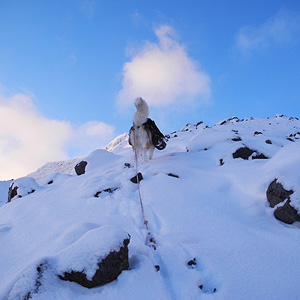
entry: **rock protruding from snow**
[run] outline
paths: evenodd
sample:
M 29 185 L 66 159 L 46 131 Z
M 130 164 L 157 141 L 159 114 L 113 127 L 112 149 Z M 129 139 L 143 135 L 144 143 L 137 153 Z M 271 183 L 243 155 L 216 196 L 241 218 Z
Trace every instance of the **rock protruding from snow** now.
M 87 162 L 83 160 L 84 161 L 82 161 L 77 164 L 76 163 L 75 170 L 75 171 L 77 175 L 81 175 L 85 174 L 85 169 L 88 163 Z
M 290 195 L 294 193 L 293 192 L 292 190 L 288 191 L 285 189 L 283 187 L 281 183 L 277 182 L 277 179 L 276 179 L 272 181 L 268 188 L 266 193 L 267 199 L 270 204 L 271 207 L 273 208 L 278 204 L 284 201 L 289 198 Z
M 39 186 L 33 178 L 29 177 L 23 177 L 13 181 L 9 188 L 8 194 L 8 198 L 7 203 L 11 202 L 12 201 L 14 197 L 19 196 L 17 197 L 21 198 L 34 192 L 38 189 L 39 189 Z
M 276 180 L 272 181 L 267 190 L 266 194 L 268 202 L 269 202 L 271 207 L 273 208 L 277 205 L 284 202 L 284 204 L 279 206 L 275 209 L 274 214 L 275 218 L 283 222 L 288 224 L 292 224 L 297 221 L 300 221 L 300 216 L 297 210 L 289 203 L 291 203 L 290 196 L 295 192 L 292 190 L 285 190 L 281 183 L 277 182 L 277 178 Z
M 248 160 L 252 155 L 252 159 L 269 159 L 262 153 L 258 153 L 258 151 L 251 149 L 247 147 L 242 147 L 238 149 L 233 153 L 233 158 L 241 158 L 245 160 Z
M 287 200 L 285 204 L 284 205 L 277 208 L 274 212 L 274 214 L 275 218 L 283 222 L 288 224 L 292 224 L 297 221 L 299 222 L 300 220 L 300 216 L 295 208 L 290 205 L 291 200 Z
M 138 174 L 130 179 L 130 181 L 136 184 L 143 180 L 143 178 L 142 173 L 138 172 Z
M 119 249 L 118 251 L 113 250 L 104 258 L 97 264 L 98 268 L 94 275 L 91 279 L 88 279 L 85 270 L 79 271 L 74 271 L 64 272 L 64 274 L 58 277 L 63 280 L 75 282 L 85 287 L 90 288 L 99 286 L 110 282 L 114 280 L 125 270 L 129 270 L 128 250 L 128 246 L 130 239 L 128 238 L 123 241 L 123 245 Z
M 12 183 L 9 188 L 8 194 L 8 198 L 7 203 L 11 202 L 11 201 L 17 194 L 18 187 L 13 185 L 15 184 L 13 183 Z

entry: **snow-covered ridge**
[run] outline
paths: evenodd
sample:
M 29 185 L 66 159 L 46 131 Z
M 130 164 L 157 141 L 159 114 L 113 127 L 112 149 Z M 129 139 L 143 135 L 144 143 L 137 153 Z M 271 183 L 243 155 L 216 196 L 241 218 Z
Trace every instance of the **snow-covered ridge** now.
M 153 161 L 138 164 L 138 169 L 143 175 L 141 190 L 146 219 L 157 246 L 156 252 L 145 244 L 147 234 L 141 212 L 138 188 L 130 180 L 136 173 L 132 150 L 128 145 L 127 134 L 120 135 L 103 150 L 96 150 L 86 157 L 62 162 L 49 163 L 28 176 L 14 181 L 14 187 L 19 187 L 10 203 L 0 206 L 0 299 L 33 299 L 46 300 L 141 299 L 182 300 L 213 299 L 256 300 L 260 299 L 287 300 L 297 299 L 300 293 L 299 281 L 300 255 L 297 250 L 300 240 L 299 221 L 289 225 L 277 220 L 273 212 L 283 206 L 289 205 L 300 212 L 300 120 L 279 115 L 274 118 L 249 118 L 241 120 L 234 116 L 209 127 L 201 122 L 184 126 L 181 130 L 168 134 L 168 146 L 162 151 L 155 150 Z M 129 270 L 123 271 L 117 280 L 99 287 L 88 289 L 73 282 L 63 281 L 58 277 L 65 272 L 83 271 L 92 279 L 100 261 L 111 251 L 117 250 L 123 239 L 130 235 L 129 254 Z M 288 191 L 289 196 L 271 208 L 266 195 L 269 186 L 275 179 Z M 73 167 L 82 160 L 87 162 L 84 175 L 77 176 Z M 0 191 L 7 189 L 10 182 L 0 183 Z M 1 194 L 2 204 L 6 202 L 8 190 Z
M 181 130 L 165 135 L 169 139 L 168 152 L 172 149 L 176 151 L 194 150 L 188 148 L 199 146 L 194 149 L 197 150 L 209 149 L 212 142 L 214 144 L 225 140 L 240 139 L 244 136 L 244 144 L 249 142 L 249 145 L 256 144 L 258 140 L 264 146 L 264 142 L 272 139 L 277 146 L 282 146 L 287 143 L 286 138 L 290 141 L 300 139 L 299 119 L 295 117 L 289 117 L 279 114 L 274 118 L 249 118 L 241 119 L 233 117 L 223 120 L 212 126 L 207 125 L 201 121 L 195 124 L 187 123 Z M 36 171 L 27 176 L 32 177 L 38 182 L 50 174 L 55 173 L 75 175 L 74 166 L 84 158 L 80 157 L 64 161 L 52 162 L 47 163 Z M 125 153 L 132 150 L 128 142 L 128 133 L 123 133 L 110 142 L 105 148 L 108 151 L 117 154 Z M 200 145 L 195 145 L 195 142 L 189 143 L 192 138 L 192 141 L 196 139 L 200 141 Z M 197 138 L 193 137 L 198 134 L 203 134 Z M 179 138 L 174 143 L 173 138 Z M 270 154 L 270 149 L 266 151 Z

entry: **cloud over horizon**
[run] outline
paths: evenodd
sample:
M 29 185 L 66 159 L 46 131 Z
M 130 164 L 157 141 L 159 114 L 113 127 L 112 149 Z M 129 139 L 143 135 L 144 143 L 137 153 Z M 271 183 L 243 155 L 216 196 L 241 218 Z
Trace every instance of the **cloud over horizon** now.
M 138 52 L 133 55 L 132 59 L 124 64 L 123 69 L 123 74 L 122 89 L 119 93 L 118 98 L 118 104 L 125 106 L 131 104 L 135 98 L 140 97 L 144 98 L 150 105 L 158 107 L 165 106 L 175 103 L 186 103 L 197 99 L 199 101 L 207 101 L 211 95 L 210 78 L 204 71 L 200 70 L 200 63 L 189 57 L 183 45 L 179 44 L 176 38 L 176 34 L 173 28 L 166 25 L 162 25 L 154 31 L 159 43 L 146 42 Z
M 114 136 L 114 127 L 97 121 L 88 122 L 76 128 L 69 122 L 50 119 L 43 116 L 35 107 L 30 96 L 18 93 L 10 97 L 0 96 L 0 180 L 6 180 L 26 175 L 31 172 L 40 167 L 47 162 L 52 161 L 68 159 L 71 153 L 75 155 L 86 155 L 91 151 L 97 148 L 105 146 Z
M 290 43 L 299 38 L 300 30 L 300 14 L 296 12 L 291 11 L 282 9 L 275 15 L 266 20 L 267 21 L 258 26 L 245 26 L 241 27 L 237 35 L 235 46 L 239 51 L 248 56 L 252 55 L 255 52 L 264 50 L 275 44 L 279 44 Z

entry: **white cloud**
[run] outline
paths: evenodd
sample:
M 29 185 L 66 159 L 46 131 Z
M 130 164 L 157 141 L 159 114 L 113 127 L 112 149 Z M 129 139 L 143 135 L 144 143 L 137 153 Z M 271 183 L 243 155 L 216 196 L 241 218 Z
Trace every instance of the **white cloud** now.
M 102 122 L 96 121 L 90 121 L 83 124 L 73 130 L 73 137 L 69 144 L 69 148 L 72 154 L 76 156 L 87 154 L 96 149 L 100 148 L 104 148 L 114 137 L 114 128 L 111 126 Z
M 114 128 L 104 123 L 95 121 L 86 123 L 75 129 L 69 122 L 56 120 L 48 119 L 41 115 L 36 108 L 33 103 L 30 96 L 22 94 L 16 94 L 10 97 L 0 96 L 0 180 L 15 178 L 28 174 L 49 161 L 68 159 L 68 152 L 84 155 L 97 148 L 105 146 L 113 137 Z
M 199 63 L 189 57 L 185 49 L 177 40 L 173 28 L 163 25 L 154 31 L 158 39 L 158 43 L 146 42 L 140 50 L 132 57 L 131 61 L 125 63 L 123 67 L 123 76 L 122 89 L 119 93 L 118 98 L 118 104 L 125 105 L 131 104 L 135 98 L 140 96 L 147 100 L 150 105 L 157 106 L 165 106 L 175 102 L 180 102 L 185 103 L 189 101 L 197 99 L 203 101 L 208 100 L 211 93 L 210 82 L 210 78 L 205 72 L 200 70 Z
M 264 23 L 257 27 L 251 26 L 243 26 L 239 31 L 237 36 L 235 45 L 237 49 L 246 55 L 250 55 L 254 52 L 264 50 L 269 47 L 275 44 L 289 43 L 293 41 L 299 37 L 300 29 L 300 14 L 296 13 L 286 10 L 280 10 L 276 15 L 271 17 Z

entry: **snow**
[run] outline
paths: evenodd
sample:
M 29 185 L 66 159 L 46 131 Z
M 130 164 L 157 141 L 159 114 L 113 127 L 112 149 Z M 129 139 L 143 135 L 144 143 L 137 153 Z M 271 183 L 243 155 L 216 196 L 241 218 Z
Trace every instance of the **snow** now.
M 12 180 L 8 180 L 10 181 L 0 181 L 0 208 L 8 199 L 8 191 L 10 184 L 11 186 Z
M 204 299 L 265 300 L 298 300 L 300 292 L 300 254 L 298 250 L 300 237 L 300 224 L 287 225 L 275 219 L 266 199 L 267 186 L 276 178 L 287 189 L 292 189 L 291 204 L 300 209 L 300 145 L 299 141 L 300 123 L 299 119 L 279 115 L 269 119 L 252 118 L 241 120 L 235 117 L 209 127 L 202 123 L 194 125 L 188 124 L 180 130 L 169 135 L 167 148 L 162 151 L 155 151 L 153 160 L 137 165 L 144 178 L 140 185 L 146 218 L 152 234 L 156 242 L 157 251 L 145 244 L 147 232 L 143 223 L 137 185 L 129 181 L 136 173 L 132 150 L 128 145 L 128 135 L 124 134 L 116 139 L 103 150 L 96 150 L 86 157 L 64 162 L 50 163 L 26 177 L 14 180 L 23 198 L 16 197 L 6 204 L 8 188 L 11 182 L 0 182 L 0 254 L 0 299 L 24 299 L 31 290 L 32 300 L 121 299 L 189 300 Z M 60 280 L 57 275 L 69 270 L 85 270 L 89 278 L 93 276 L 97 262 L 105 257 L 110 251 L 117 249 L 130 234 L 129 254 L 130 270 L 123 271 L 116 281 L 89 290 L 75 283 Z M 266 155 L 269 159 L 244 160 L 240 158 L 234 159 L 231 154 L 244 145 Z M 88 162 L 85 175 L 76 176 L 74 166 L 82 159 Z M 37 269 L 40 265 L 45 269 L 40 278 Z M 196 257 L 196 266 L 187 264 Z M 37 278 L 42 285 L 36 287 Z M 238 136 L 241 141 L 232 141 Z M 161 268 L 157 272 L 156 264 Z M 266 143 L 269 139 L 273 144 Z

